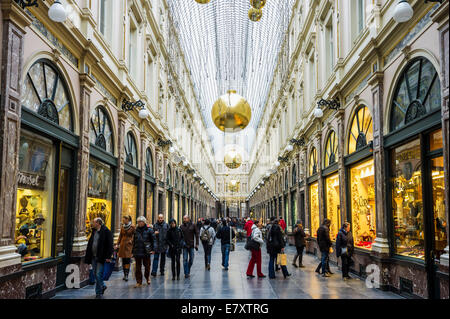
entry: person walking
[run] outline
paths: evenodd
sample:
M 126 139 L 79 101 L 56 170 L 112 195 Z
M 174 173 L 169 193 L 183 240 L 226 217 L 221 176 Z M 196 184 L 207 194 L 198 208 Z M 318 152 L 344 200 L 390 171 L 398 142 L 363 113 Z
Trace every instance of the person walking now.
M 85 259 L 85 264 L 91 264 L 94 272 L 96 281 L 95 290 L 97 299 L 103 298 L 104 293 L 107 288 L 103 280 L 103 270 L 105 262 L 111 262 L 111 257 L 114 251 L 113 244 L 113 236 L 110 230 L 105 226 L 103 220 L 98 217 L 93 220 L 92 226 L 93 230 L 89 239 L 86 252 Z
M 204 249 L 205 259 L 205 267 L 208 271 L 210 270 L 211 258 L 212 249 L 215 239 L 216 234 L 214 229 L 210 224 L 210 220 L 206 218 L 204 225 L 201 227 L 200 232 L 200 238 Z
M 350 231 L 350 222 L 345 222 L 339 232 L 337 236 L 336 243 L 336 254 L 338 258 L 341 257 L 342 265 L 342 276 L 344 280 L 352 279 L 349 275 L 349 269 L 352 262 L 351 258 L 353 254 L 354 248 L 354 244 L 352 235 Z
M 317 266 L 316 272 L 320 273 L 320 268 L 322 269 L 322 273 L 321 273 L 323 277 L 330 277 L 330 274 L 328 270 L 329 257 L 330 249 L 332 245 L 332 241 L 331 243 L 329 228 L 331 224 L 331 220 L 325 219 L 322 225 L 318 228 L 317 233 L 317 240 L 318 244 L 321 254 L 321 263 Z
M 146 223 L 146 219 L 143 215 L 137 218 L 137 225 L 136 230 L 134 236 L 133 253 L 136 263 L 136 271 L 135 269 L 136 283 L 135 288 L 138 288 L 142 286 L 142 265 L 144 265 L 144 276 L 148 285 L 150 285 L 150 263 L 151 265 L 150 255 L 154 253 L 154 243 L 155 239 L 154 235 L 153 230 L 148 227 Z
M 270 257 L 269 260 L 269 278 L 274 280 L 275 276 L 275 264 L 278 254 L 284 253 L 284 248 L 286 244 L 283 237 L 283 233 L 281 228 L 277 219 L 274 219 L 271 227 L 269 233 L 269 239 L 267 247 L 267 251 Z M 286 278 L 291 275 L 288 271 L 286 265 L 280 265 L 284 278 Z
M 303 252 L 306 245 L 306 243 L 305 239 L 306 235 L 303 229 L 303 228 L 302 224 L 300 220 L 297 220 L 296 225 L 293 232 L 294 232 L 295 245 L 297 253 L 294 257 L 293 262 L 293 266 L 297 268 L 297 267 L 304 268 L 303 263 L 302 265 Z M 298 267 L 296 263 L 297 257 L 299 260 L 299 265 Z
M 231 242 L 235 237 L 235 233 L 233 229 L 229 226 L 226 220 L 227 219 L 222 219 L 222 226 L 216 236 L 217 238 L 221 239 L 222 262 L 222 266 L 223 266 L 225 271 L 229 270 L 228 269 L 229 263 L 229 258 Z
M 131 216 L 127 215 L 128 216 L 123 216 L 122 222 L 123 222 L 117 243 L 115 246 L 116 251 L 118 248 L 118 257 L 122 258 L 123 272 L 124 275 L 123 280 L 128 281 L 129 274 L 132 255 L 133 243 L 135 228 L 132 224 L 132 220 Z
M 168 247 L 166 241 L 167 233 L 169 229 L 169 225 L 164 221 L 164 215 L 159 213 L 157 221 L 154 225 L 153 229 L 155 237 L 155 253 L 153 258 L 153 262 L 151 275 L 156 278 L 158 267 L 158 262 L 160 262 L 160 272 L 161 276 L 164 276 L 166 254 Z
M 182 231 L 185 244 L 183 248 L 183 266 L 184 270 L 185 278 L 190 278 L 190 270 L 192 266 L 194 258 L 194 247 L 198 252 L 199 240 L 199 232 L 196 226 L 191 221 L 189 216 L 185 215 L 183 218 L 183 223 L 180 227 Z M 194 238 L 195 240 L 195 246 L 194 243 Z
M 252 226 L 252 231 L 249 239 L 255 241 L 257 244 L 257 249 L 251 249 L 251 257 L 246 273 L 248 278 L 254 278 L 253 272 L 255 264 L 256 264 L 258 278 L 265 278 L 266 276 L 262 273 L 261 266 L 261 247 L 264 243 L 264 240 L 262 239 L 262 235 L 261 231 L 262 225 L 257 219 Z
M 184 245 L 183 234 L 181 230 L 177 225 L 175 219 L 171 219 L 169 222 L 169 229 L 166 238 L 166 242 L 169 248 L 168 252 L 171 259 L 172 280 L 175 280 L 175 276 L 178 281 L 180 278 L 180 258 Z
M 247 237 L 247 238 L 251 236 L 252 232 L 252 227 L 254 223 L 253 220 L 252 220 L 248 217 L 246 217 L 246 221 L 244 227 L 242 228 L 246 231 Z

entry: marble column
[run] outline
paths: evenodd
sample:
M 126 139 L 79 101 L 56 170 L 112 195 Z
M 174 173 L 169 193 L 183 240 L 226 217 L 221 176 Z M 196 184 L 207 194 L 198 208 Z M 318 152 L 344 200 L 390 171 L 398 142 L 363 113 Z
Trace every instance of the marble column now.
M 347 206 L 347 196 L 346 185 L 347 187 L 346 173 L 344 161 L 345 147 L 345 110 L 340 108 L 337 112 L 338 124 L 338 130 L 337 134 L 338 142 L 338 150 L 339 154 L 338 158 L 338 162 L 339 172 L 338 170 L 339 178 L 339 186 L 340 208 L 340 217 L 341 225 L 338 225 L 338 229 L 340 229 L 343 222 L 347 221 L 347 214 L 346 210 Z
M 386 189 L 385 180 L 387 172 L 385 170 L 385 158 L 383 142 L 384 106 L 383 103 L 383 84 L 384 74 L 381 72 L 376 72 L 369 78 L 369 84 L 371 87 L 373 111 L 373 151 L 375 178 L 375 191 L 376 213 L 376 230 L 377 236 L 372 247 L 372 253 L 389 255 L 389 244 L 388 237 L 386 216 L 385 212 L 387 211 L 386 202 Z
M 21 261 L 20 255 L 16 253 L 15 238 L 16 201 L 17 191 L 18 159 L 20 138 L 21 105 L 20 100 L 22 84 L 22 74 L 25 28 L 31 24 L 31 20 L 14 1 L 6 0 L 1 0 L 2 28 L 2 53 L 0 81 L 0 275 L 10 272 L 20 267 Z
M 86 224 L 87 204 L 86 200 L 88 196 L 88 183 L 89 151 L 90 147 L 89 134 L 89 123 L 91 104 L 91 92 L 96 82 L 87 74 L 80 74 L 80 103 L 79 107 L 80 133 L 79 139 L 80 143 L 77 155 L 77 174 L 75 185 L 76 191 L 75 206 L 74 210 L 75 214 L 74 223 L 74 237 L 72 247 L 72 256 L 80 256 L 84 255 L 87 246 L 86 229 Z
M 139 211 L 137 212 L 137 216 L 144 216 L 145 214 L 146 189 L 145 175 L 146 159 L 147 134 L 146 133 L 141 131 L 140 134 L 140 139 L 141 143 L 140 148 L 141 152 L 140 153 L 140 170 L 141 172 L 139 180 L 139 186 L 140 184 L 138 197 L 139 205 Z

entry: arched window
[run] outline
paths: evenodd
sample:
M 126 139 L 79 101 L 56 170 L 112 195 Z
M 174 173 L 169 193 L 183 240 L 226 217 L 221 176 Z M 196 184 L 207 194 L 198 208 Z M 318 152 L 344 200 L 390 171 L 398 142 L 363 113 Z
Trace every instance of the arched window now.
M 185 186 L 184 176 L 182 176 L 181 183 L 181 191 L 184 192 L 185 192 L 184 184 Z
M 99 107 L 94 108 L 91 115 L 90 124 L 90 143 L 94 145 L 99 147 L 107 152 L 112 154 L 114 152 L 113 145 L 113 139 L 112 128 L 111 123 L 106 111 L 102 106 L 97 106 Z
M 69 93 L 65 81 L 56 67 L 48 60 L 39 60 L 30 68 L 26 76 L 23 84 L 21 101 L 23 106 L 37 113 L 41 116 L 70 131 L 73 131 L 72 114 L 72 106 L 69 99 Z
M 292 185 L 295 186 L 297 182 L 297 171 L 296 166 L 294 163 L 292 170 Z
M 415 59 L 409 63 L 401 75 L 396 87 L 392 103 L 390 118 L 390 131 L 394 131 L 401 128 L 406 125 L 432 111 L 441 108 L 441 89 L 438 74 L 431 62 L 424 58 L 420 57 Z
M 137 150 L 135 138 L 131 132 L 128 132 L 126 136 L 125 143 L 125 153 L 126 159 L 125 157 L 125 162 L 133 166 L 137 167 Z
M 166 183 L 167 185 L 171 185 L 171 169 L 169 165 L 167 167 L 166 179 Z
M 153 162 L 153 158 L 151 149 L 149 148 L 147 148 L 146 153 L 146 167 L 145 165 L 146 174 L 151 175 L 149 176 L 154 176 Z
M 336 162 L 338 155 L 338 145 L 336 135 L 334 131 L 331 131 L 331 132 L 328 137 L 326 144 L 325 151 L 325 156 L 324 163 L 325 163 L 324 167 L 328 167 L 328 166 L 333 164 Z
M 357 151 L 366 146 L 369 142 L 373 140 L 373 125 L 372 118 L 369 111 L 367 107 L 362 105 L 363 106 L 359 106 L 354 115 L 351 124 L 350 133 L 348 143 L 348 153 L 350 154 Z
M 177 189 L 178 187 L 178 182 L 179 176 L 177 171 L 175 175 L 174 187 Z
M 289 187 L 289 184 L 288 171 L 286 171 L 285 176 L 285 189 L 286 191 Z
M 317 152 L 316 148 L 313 148 L 311 151 L 309 159 L 309 175 L 311 176 L 317 174 Z

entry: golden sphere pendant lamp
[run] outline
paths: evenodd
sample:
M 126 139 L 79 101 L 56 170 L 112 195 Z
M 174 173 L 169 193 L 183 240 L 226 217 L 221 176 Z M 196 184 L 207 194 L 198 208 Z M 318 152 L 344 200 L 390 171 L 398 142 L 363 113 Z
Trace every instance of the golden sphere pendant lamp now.
M 211 111 L 212 119 L 214 123 L 221 131 L 229 133 L 236 133 L 246 128 L 251 120 L 251 108 L 247 101 L 233 90 L 229 90 L 227 94 L 223 95 L 215 102 Z
M 210 0 L 195 0 L 197 3 L 202 4 L 206 4 L 210 2 Z
M 256 9 L 261 9 L 265 6 L 266 2 L 266 0 L 250 0 L 251 6 Z
M 257 9 L 253 7 L 251 8 L 250 8 L 248 12 L 248 16 L 251 21 L 255 22 L 259 21 L 262 17 L 262 11 L 261 9 Z
M 231 150 L 225 155 L 224 160 L 225 165 L 230 169 L 236 169 L 241 166 L 242 162 L 242 158 L 241 155 L 234 150 Z

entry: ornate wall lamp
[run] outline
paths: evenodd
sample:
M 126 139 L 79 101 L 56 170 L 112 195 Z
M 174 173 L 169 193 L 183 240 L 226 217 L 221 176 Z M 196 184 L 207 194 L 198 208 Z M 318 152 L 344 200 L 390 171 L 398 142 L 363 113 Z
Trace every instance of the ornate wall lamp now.
M 317 106 L 314 111 L 314 115 L 316 118 L 320 118 L 323 116 L 323 112 L 322 108 L 326 108 L 326 107 L 330 109 L 336 110 L 340 108 L 340 104 L 339 100 L 335 99 L 331 100 L 320 99 L 317 103 Z
M 139 109 L 139 116 L 142 120 L 143 119 L 147 118 L 150 114 L 150 112 L 145 108 L 145 104 L 140 100 L 133 102 L 127 100 L 123 100 L 122 105 L 122 110 L 126 112 L 128 112 L 134 109 Z
M 280 162 L 287 162 L 289 161 L 289 157 L 287 156 L 284 157 L 280 156 L 278 158 L 279 163 Z
M 299 138 L 301 139 L 296 139 L 294 138 L 290 140 L 290 143 L 294 145 L 301 146 L 305 146 L 306 142 L 304 137 Z
M 63 22 L 65 21 L 67 17 L 67 13 L 64 7 L 59 0 L 55 0 L 54 2 L 49 9 L 48 14 L 50 19 L 56 22 Z M 27 7 L 38 7 L 38 0 L 14 0 L 16 3 L 24 9 Z
M 395 8 L 393 17 L 396 22 L 401 23 L 409 21 L 412 18 L 414 13 L 412 8 L 410 4 L 409 4 L 407 0 L 400 0 L 397 4 Z M 432 2 L 437 2 L 442 3 L 442 0 L 425 0 L 425 3 Z

